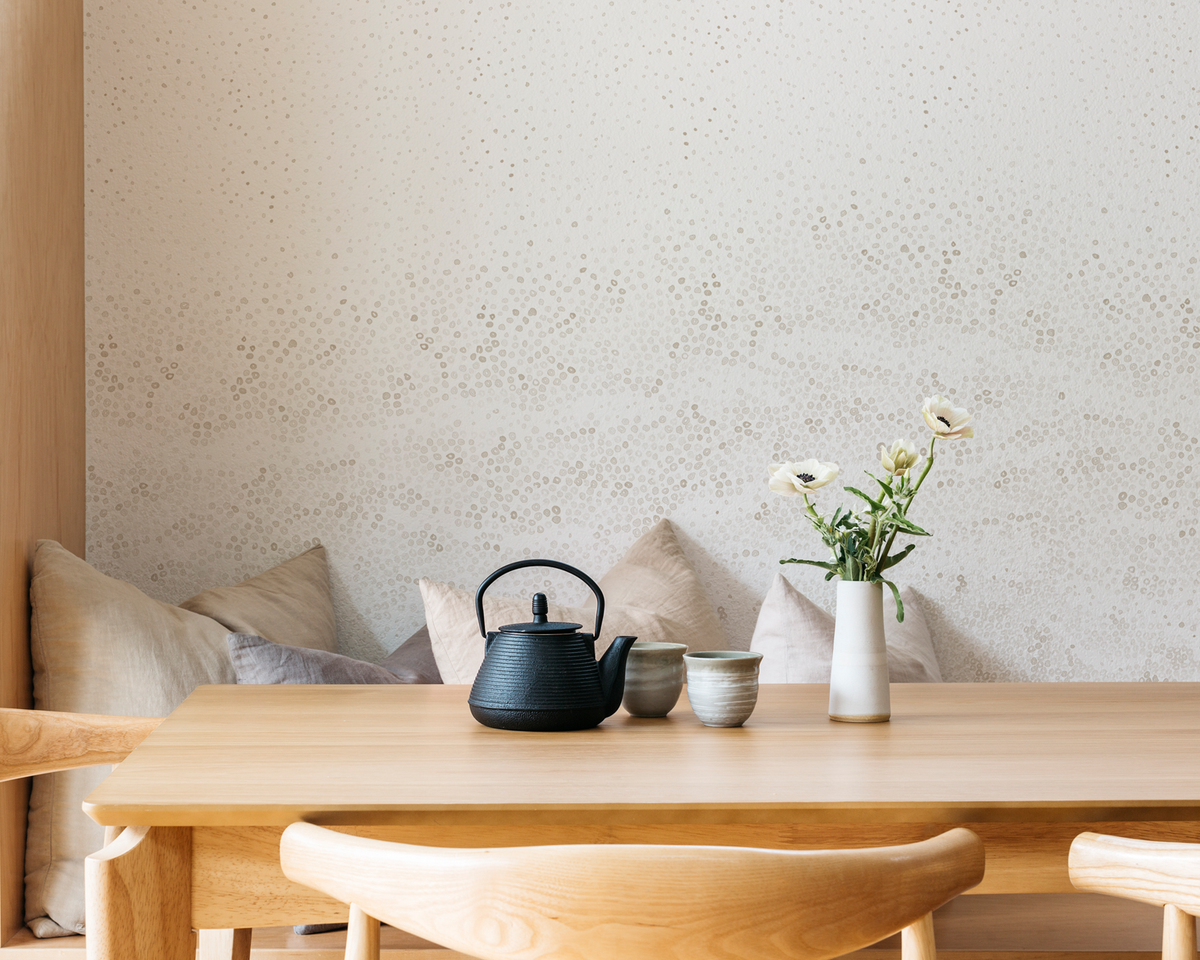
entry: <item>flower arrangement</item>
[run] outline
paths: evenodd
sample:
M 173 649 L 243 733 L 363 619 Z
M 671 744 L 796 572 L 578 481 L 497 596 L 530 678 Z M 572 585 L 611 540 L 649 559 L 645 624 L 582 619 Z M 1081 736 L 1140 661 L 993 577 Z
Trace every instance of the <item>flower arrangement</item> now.
M 836 576 L 847 581 L 881 582 L 887 585 L 895 598 L 898 621 L 903 621 L 904 611 L 897 586 L 882 574 L 905 558 L 917 545 L 911 542 L 896 553 L 890 552 L 898 535 L 929 536 L 929 532 L 908 519 L 907 511 L 934 463 L 936 441 L 973 437 L 972 413 L 954 406 L 949 399 L 937 395 L 923 401 L 922 416 L 932 432 L 926 453 L 922 454 L 909 439 L 897 439 L 890 447 L 880 444 L 879 455 L 886 480 L 864 470 L 881 488 L 876 498 L 852 486 L 845 486 L 845 490 L 866 503 L 865 511 L 857 512 L 838 506 L 828 519 L 818 514 L 809 496 L 836 479 L 840 472 L 837 464 L 810 459 L 793 463 L 771 464 L 769 488 L 779 495 L 803 497 L 808 519 L 832 553 L 829 561 L 789 558 L 779 562 L 809 564 L 826 570 L 826 581 Z M 913 475 L 924 456 L 925 462 L 914 482 Z

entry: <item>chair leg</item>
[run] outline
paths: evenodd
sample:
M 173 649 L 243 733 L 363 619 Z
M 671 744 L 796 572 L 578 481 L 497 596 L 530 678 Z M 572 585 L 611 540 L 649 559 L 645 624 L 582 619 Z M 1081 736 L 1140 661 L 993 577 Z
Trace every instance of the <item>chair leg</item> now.
M 1196 960 L 1196 922 L 1195 918 L 1172 904 L 1167 904 L 1164 909 L 1164 916 L 1162 954 L 1163 960 Z
M 380 922 L 369 916 L 356 905 L 351 904 L 350 911 L 345 960 L 380 960 Z
M 931 912 L 911 925 L 903 929 L 901 935 L 901 960 L 936 960 L 936 953 L 933 920 Z
M 208 929 L 199 931 L 199 948 L 197 960 L 249 960 L 250 956 L 252 933 L 252 928 L 240 928 L 238 929 Z

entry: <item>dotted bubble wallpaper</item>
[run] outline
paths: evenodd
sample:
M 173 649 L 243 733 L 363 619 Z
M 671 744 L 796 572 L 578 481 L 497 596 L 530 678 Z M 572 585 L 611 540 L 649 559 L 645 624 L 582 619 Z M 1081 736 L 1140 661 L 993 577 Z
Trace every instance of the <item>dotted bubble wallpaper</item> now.
M 417 582 L 423 575 L 471 588 L 501 563 L 538 554 L 570 561 L 599 577 L 661 516 L 674 522 L 735 648 L 748 645 L 762 596 L 778 571 L 827 608 L 834 593 L 818 571 L 776 561 L 825 553 L 794 500 L 767 492 L 767 463 L 816 457 L 843 469 L 817 501 L 830 510 L 897 436 L 923 443 L 922 398 L 940 392 L 975 413 L 976 438 L 947 443 L 910 516 L 935 534 L 892 572 L 921 595 L 945 678 L 952 680 L 1200 680 L 1197 608 L 1200 319 L 1197 315 L 1197 20 L 1188 6 L 1160 0 L 1077 2 L 594 0 L 288 0 L 86 0 L 89 560 L 167 602 L 257 573 L 318 542 L 329 549 L 342 652 L 377 661 L 424 622 Z M 534 573 L 511 591 L 547 581 L 562 600 L 580 599 L 570 583 Z

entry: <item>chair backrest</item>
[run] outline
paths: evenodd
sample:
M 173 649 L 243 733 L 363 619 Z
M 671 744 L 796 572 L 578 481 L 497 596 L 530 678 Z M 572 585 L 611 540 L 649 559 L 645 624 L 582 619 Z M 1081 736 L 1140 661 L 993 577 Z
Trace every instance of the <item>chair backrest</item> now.
M 1069 853 L 1069 874 L 1072 884 L 1080 891 L 1105 894 L 1161 906 L 1164 910 L 1162 953 L 1163 960 L 1197 960 L 1196 915 L 1200 914 L 1200 844 L 1179 842 L 1149 841 L 1086 832 L 1074 838 Z
M 421 847 L 353 837 L 308 824 L 292 824 L 282 836 L 281 855 L 284 874 L 404 930 L 483 960 L 529 960 L 562 955 L 595 960 L 726 960 L 731 957 L 776 960 L 823 960 L 864 947 L 909 926 L 983 878 L 983 843 L 969 830 L 955 829 L 930 840 L 902 846 L 838 851 L 794 851 L 704 846 L 642 845 L 584 845 L 479 849 Z
M 1087 832 L 1076 837 L 1071 846 L 1069 856 L 1069 874 L 1072 884 L 1081 891 L 1112 895 L 1160 906 L 1174 905 L 1194 915 L 1200 913 L 1200 844 L 1190 843 L 1139 840 Z
M 163 718 L 132 718 L 8 708 L 0 708 L 0 781 L 88 766 L 121 762 L 161 722 Z

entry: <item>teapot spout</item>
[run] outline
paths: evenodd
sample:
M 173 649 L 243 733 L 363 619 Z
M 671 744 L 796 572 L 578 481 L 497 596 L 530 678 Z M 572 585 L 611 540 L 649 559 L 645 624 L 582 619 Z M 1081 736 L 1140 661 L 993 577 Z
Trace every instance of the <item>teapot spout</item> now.
M 618 636 L 613 641 L 599 662 L 599 670 L 602 694 L 604 701 L 604 717 L 611 716 L 621 704 L 624 691 L 626 665 L 630 649 L 637 638 L 633 636 Z

